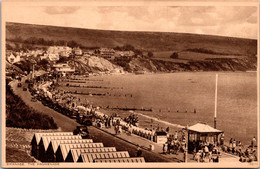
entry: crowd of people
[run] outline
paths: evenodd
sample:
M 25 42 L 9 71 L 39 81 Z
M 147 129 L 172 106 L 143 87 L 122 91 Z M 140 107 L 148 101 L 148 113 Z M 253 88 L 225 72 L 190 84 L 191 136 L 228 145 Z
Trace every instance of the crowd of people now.
M 240 141 L 237 141 L 233 138 L 230 139 L 229 144 L 230 145 L 226 146 L 222 145 L 222 150 L 225 152 L 233 154 L 239 156 L 239 161 L 244 162 L 248 162 L 257 161 L 257 157 L 256 146 L 257 146 L 256 139 L 254 136 L 251 142 L 251 145 L 247 147 L 244 147 Z

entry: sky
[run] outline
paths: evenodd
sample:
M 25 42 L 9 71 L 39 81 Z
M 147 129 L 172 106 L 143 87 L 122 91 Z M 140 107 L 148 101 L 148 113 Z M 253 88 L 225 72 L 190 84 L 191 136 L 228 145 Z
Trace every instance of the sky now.
M 147 31 L 170 32 L 190 33 L 216 35 L 224 36 L 248 38 L 253 39 L 257 39 L 258 22 L 257 21 L 257 6 L 61 6 L 14 6 L 3 11 L 6 21 L 13 22 L 36 24 L 45 25 L 63 26 L 83 28 L 93 29 L 112 30 L 135 31 Z

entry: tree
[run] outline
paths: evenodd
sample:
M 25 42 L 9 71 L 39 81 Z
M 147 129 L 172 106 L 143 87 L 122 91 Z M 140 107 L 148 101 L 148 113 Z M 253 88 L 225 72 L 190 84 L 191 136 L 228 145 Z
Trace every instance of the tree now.
M 13 50 L 13 48 L 10 44 L 6 44 L 6 49 L 9 50 Z
M 49 63 L 48 60 L 44 59 L 43 59 L 39 62 L 39 66 L 40 65 L 45 69 L 47 69 Z
M 141 50 L 135 49 L 134 51 L 135 55 L 142 55 L 143 54 Z
M 150 50 L 148 53 L 148 57 L 153 57 L 153 54 Z
M 73 40 L 69 41 L 67 45 L 72 48 L 79 46 L 80 46 L 78 43 Z
M 20 49 L 20 45 L 17 43 L 15 43 L 15 48 L 14 49 L 15 51 L 19 51 Z
M 61 63 L 63 63 L 69 61 L 70 59 L 66 57 L 60 57 L 58 61 L 56 62 Z
M 175 52 L 171 54 L 173 55 L 170 56 L 170 58 L 177 59 L 178 58 L 178 54 L 179 53 Z
M 59 40 L 54 43 L 58 46 L 62 46 L 66 45 L 66 41 L 62 40 Z

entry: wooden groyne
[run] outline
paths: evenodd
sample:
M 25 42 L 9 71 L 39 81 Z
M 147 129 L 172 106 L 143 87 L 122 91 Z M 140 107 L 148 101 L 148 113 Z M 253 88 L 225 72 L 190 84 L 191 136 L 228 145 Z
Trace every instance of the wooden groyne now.
M 111 107 L 108 106 L 104 108 L 107 109 L 118 110 L 129 111 L 152 111 L 152 108 L 137 108 L 123 107 Z

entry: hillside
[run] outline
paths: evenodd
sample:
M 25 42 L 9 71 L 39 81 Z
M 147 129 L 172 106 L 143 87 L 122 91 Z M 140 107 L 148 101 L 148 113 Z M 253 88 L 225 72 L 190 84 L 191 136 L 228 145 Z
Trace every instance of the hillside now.
M 212 51 L 216 53 L 223 53 L 231 55 L 255 55 L 257 50 L 257 41 L 249 39 L 236 38 L 217 36 L 206 35 L 190 34 L 181 33 L 159 32 L 141 32 L 119 31 L 97 30 L 76 28 L 48 26 L 27 24 L 16 23 L 12 23 L 8 22 L 10 23 L 6 23 L 6 37 L 8 41 L 16 37 L 22 37 L 23 39 L 27 39 L 31 37 L 43 38 L 47 40 L 64 40 L 68 41 L 73 40 L 87 47 L 111 47 L 122 46 L 126 44 L 131 44 L 136 48 L 141 49 L 145 51 L 181 51 L 188 50 L 196 48 L 201 48 Z
M 89 73 L 89 72 L 93 73 L 102 72 L 108 72 L 113 73 L 120 72 L 124 72 L 122 67 L 118 66 L 113 64 L 107 60 L 103 58 L 92 56 L 86 59 L 74 59 L 69 62 L 69 66 L 70 64 L 73 68 L 74 66 L 77 72 L 78 71 L 84 74 L 85 73 Z

